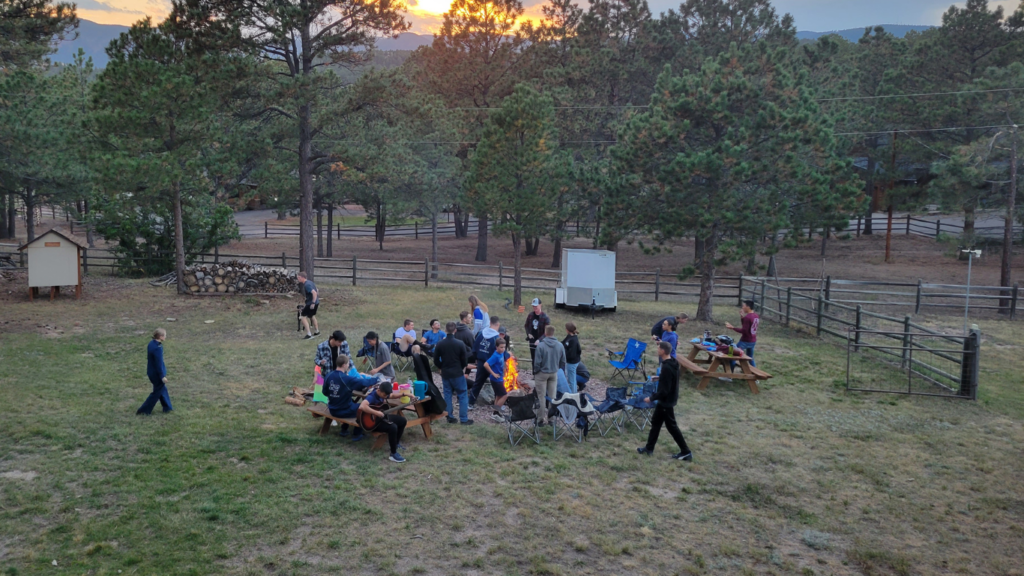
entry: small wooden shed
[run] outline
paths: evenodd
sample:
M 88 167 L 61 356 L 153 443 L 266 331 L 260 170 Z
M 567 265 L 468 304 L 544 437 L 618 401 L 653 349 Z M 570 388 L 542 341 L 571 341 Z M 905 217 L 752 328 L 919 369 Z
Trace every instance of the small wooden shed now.
M 27 262 L 30 300 L 39 295 L 39 287 L 45 286 L 50 287 L 50 301 L 59 293 L 61 286 L 75 286 L 76 299 L 81 296 L 82 286 L 82 252 L 87 248 L 87 244 L 67 231 L 60 228 L 54 228 L 19 248 L 27 254 Z

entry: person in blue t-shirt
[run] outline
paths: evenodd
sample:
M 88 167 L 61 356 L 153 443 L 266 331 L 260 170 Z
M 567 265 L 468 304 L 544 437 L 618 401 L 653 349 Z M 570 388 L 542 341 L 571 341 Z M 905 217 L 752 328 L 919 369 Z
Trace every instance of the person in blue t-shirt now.
M 489 376 L 489 380 L 495 397 L 494 406 L 495 410 L 494 412 L 495 420 L 504 421 L 504 405 L 508 397 L 508 393 L 504 386 L 504 374 L 507 362 L 511 356 L 506 350 L 506 343 L 504 339 L 498 339 L 495 344 L 495 350 L 485 364 L 484 367 Z
M 420 347 L 423 353 L 432 357 L 434 347 L 445 337 L 445 333 L 441 329 L 440 321 L 437 319 L 432 319 L 429 324 L 430 330 L 423 332 L 420 341 Z
M 304 339 L 311 339 L 316 335 L 320 334 L 316 317 L 319 304 L 318 291 L 315 285 L 312 281 L 307 279 L 307 274 L 303 271 L 299 271 L 296 276 L 305 297 L 305 305 L 300 313 L 301 323 L 306 332 Z M 310 322 L 315 332 L 310 333 Z
M 678 341 L 678 336 L 675 332 L 677 325 L 676 323 L 667 318 L 662 323 L 663 332 L 660 341 L 669 343 L 671 346 L 671 351 L 670 358 L 676 358 L 676 353 Z
M 356 418 L 359 404 L 352 399 L 353 393 L 367 389 L 377 383 L 376 377 L 349 374 L 350 366 L 350 358 L 344 354 L 338 354 L 336 370 L 332 371 L 324 381 L 323 392 L 328 399 L 328 409 L 332 416 L 339 418 Z M 357 427 L 351 440 L 358 441 L 364 437 L 363 431 Z M 343 423 L 339 435 L 348 436 L 348 425 Z

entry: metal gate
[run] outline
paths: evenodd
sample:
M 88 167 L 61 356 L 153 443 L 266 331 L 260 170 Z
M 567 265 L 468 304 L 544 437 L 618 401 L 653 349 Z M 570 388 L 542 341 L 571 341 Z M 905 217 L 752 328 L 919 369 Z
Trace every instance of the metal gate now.
M 966 336 L 951 336 L 925 332 L 862 330 L 850 328 L 847 340 L 847 389 L 851 391 L 877 392 L 944 397 L 975 400 L 977 396 L 979 356 L 981 336 L 978 330 L 973 330 Z M 894 378 L 894 368 L 905 373 L 905 378 Z

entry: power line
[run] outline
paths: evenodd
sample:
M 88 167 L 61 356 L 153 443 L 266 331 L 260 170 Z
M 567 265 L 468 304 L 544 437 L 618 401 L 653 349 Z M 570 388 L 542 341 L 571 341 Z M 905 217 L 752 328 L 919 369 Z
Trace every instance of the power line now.
M 1014 125 L 993 125 L 990 126 L 954 127 L 935 128 L 927 129 L 894 129 L 881 131 L 865 132 L 855 132 L 835 133 L 834 136 L 869 135 L 882 135 L 896 133 L 904 134 L 938 132 L 944 132 L 962 130 L 981 130 L 986 129 L 1009 128 Z
M 920 93 L 872 96 L 857 96 L 815 99 L 819 102 L 860 100 L 901 98 L 906 97 L 923 97 L 951 95 L 992 93 L 1018 91 L 1024 90 L 1024 88 L 1000 88 L 1002 89 L 979 90 L 967 90 L 947 92 Z

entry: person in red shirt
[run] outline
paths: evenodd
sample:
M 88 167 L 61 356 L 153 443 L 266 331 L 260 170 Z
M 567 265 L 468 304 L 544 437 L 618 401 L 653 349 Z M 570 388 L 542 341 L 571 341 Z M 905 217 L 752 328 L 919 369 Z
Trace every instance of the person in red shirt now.
M 742 305 L 741 310 L 742 325 L 738 328 L 727 322 L 725 327 L 741 334 L 740 339 L 736 346 L 745 352 L 745 354 L 751 358 L 751 365 L 756 367 L 756 362 L 753 360 L 759 322 L 759 316 L 753 311 L 754 303 L 752 300 L 745 300 Z

